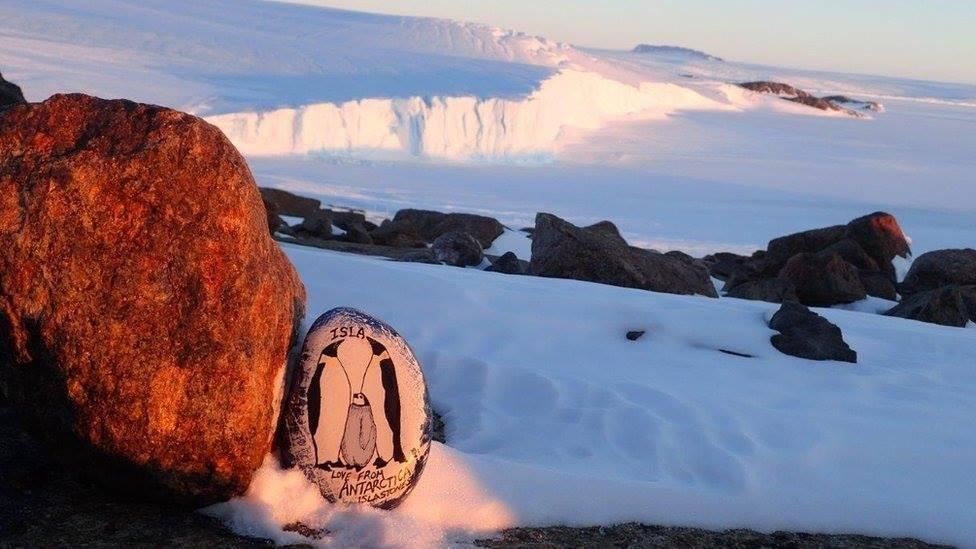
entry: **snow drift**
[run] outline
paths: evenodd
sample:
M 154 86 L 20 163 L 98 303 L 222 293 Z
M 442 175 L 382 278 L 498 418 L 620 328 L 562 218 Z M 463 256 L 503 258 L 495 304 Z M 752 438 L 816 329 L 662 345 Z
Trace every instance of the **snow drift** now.
M 241 151 L 250 155 L 300 154 L 321 151 L 345 152 L 382 151 L 451 159 L 543 157 L 557 151 L 563 128 L 596 129 L 612 118 L 630 115 L 662 116 L 676 109 L 699 108 L 721 108 L 725 106 L 688 89 L 672 84 L 643 83 L 638 86 L 628 85 L 591 72 L 564 70 L 543 82 L 539 89 L 524 99 L 489 98 L 481 99 L 472 96 L 393 99 L 370 98 L 340 103 L 318 103 L 295 109 L 285 108 L 262 113 L 246 112 L 211 116 L 207 120 L 223 130 Z

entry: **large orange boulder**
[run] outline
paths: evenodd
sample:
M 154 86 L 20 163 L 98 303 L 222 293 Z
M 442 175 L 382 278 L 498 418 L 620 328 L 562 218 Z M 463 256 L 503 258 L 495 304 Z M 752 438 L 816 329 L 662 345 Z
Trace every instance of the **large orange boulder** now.
M 18 105 L 0 114 L 0 392 L 68 463 L 146 497 L 198 506 L 243 492 L 271 446 L 287 357 L 303 314 L 305 290 L 293 267 L 270 237 L 262 200 L 245 161 L 218 129 L 193 116 L 157 106 L 78 95 L 55 95 L 43 103 Z

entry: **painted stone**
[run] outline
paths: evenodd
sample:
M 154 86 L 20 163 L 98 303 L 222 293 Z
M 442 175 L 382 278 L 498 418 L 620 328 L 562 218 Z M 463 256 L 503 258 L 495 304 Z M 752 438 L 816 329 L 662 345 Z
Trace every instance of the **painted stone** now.
M 300 363 L 293 373 L 285 421 L 287 462 L 303 470 L 308 478 L 317 484 L 323 496 L 330 502 L 367 504 L 386 509 L 395 507 L 410 493 L 422 473 L 430 449 L 432 422 L 425 380 L 419 364 L 405 340 L 387 324 L 355 309 L 338 307 L 320 316 L 306 335 Z

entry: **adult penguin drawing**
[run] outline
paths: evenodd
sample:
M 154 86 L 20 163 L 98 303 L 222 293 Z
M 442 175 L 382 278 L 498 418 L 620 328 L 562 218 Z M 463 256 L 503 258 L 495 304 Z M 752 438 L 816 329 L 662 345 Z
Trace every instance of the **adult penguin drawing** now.
M 353 468 L 358 470 L 370 464 L 380 469 L 393 460 L 399 463 L 406 462 L 401 439 L 401 404 L 395 366 L 385 346 L 373 338 L 352 335 L 330 343 L 322 352 L 308 389 L 308 417 L 317 467 L 328 470 L 339 468 Z

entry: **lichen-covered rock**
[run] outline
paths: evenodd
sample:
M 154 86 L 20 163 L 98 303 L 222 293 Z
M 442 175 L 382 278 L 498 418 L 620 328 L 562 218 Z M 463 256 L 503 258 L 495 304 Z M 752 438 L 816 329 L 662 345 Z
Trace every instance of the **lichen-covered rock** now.
M 480 243 L 470 234 L 460 231 L 451 231 L 441 235 L 434 240 L 431 250 L 434 260 L 448 265 L 462 267 L 479 265 L 484 257 Z
M 903 282 L 899 287 L 900 293 L 906 295 L 940 288 L 947 285 L 976 285 L 976 250 L 970 249 L 944 249 L 925 253 L 914 260 Z
M 604 231 L 580 228 L 551 214 L 539 213 L 536 218 L 536 224 L 532 240 L 532 258 L 530 264 L 530 273 L 539 276 L 574 279 L 660 292 L 680 294 L 695 294 L 717 297 L 717 293 L 704 267 L 691 264 L 667 255 L 628 246 L 622 238 Z
M 304 305 L 305 291 L 293 267 L 270 237 L 265 208 L 245 161 L 219 130 L 196 117 L 161 107 L 76 95 L 55 95 L 43 103 L 18 105 L 0 114 L 0 388 L 68 465 L 94 470 L 94 477 L 143 497 L 199 506 L 243 492 L 270 449 L 286 361 Z

